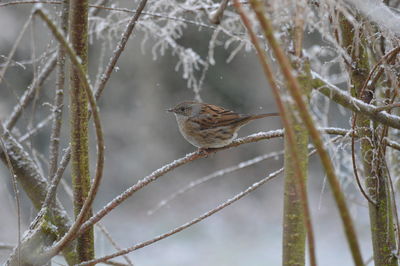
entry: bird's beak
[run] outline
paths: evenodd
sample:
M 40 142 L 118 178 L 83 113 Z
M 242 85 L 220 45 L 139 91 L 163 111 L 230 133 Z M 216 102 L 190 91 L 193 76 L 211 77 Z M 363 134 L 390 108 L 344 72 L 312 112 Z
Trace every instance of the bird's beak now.
M 172 108 L 165 110 L 168 112 L 174 112 L 174 109 Z

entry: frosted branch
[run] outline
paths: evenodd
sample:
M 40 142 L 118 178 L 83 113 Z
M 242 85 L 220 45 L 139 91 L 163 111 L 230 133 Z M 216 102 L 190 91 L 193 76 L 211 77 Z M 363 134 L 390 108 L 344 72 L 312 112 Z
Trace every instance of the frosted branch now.
M 107 256 L 102 257 L 94 260 L 88 261 L 78 264 L 80 266 L 86 265 L 90 265 L 101 262 L 123 255 L 152 244 L 166 238 L 183 230 L 207 218 L 228 206 L 237 201 L 267 182 L 277 176 L 283 172 L 283 167 L 257 182 L 253 183 L 250 187 L 231 198 L 219 205 L 215 208 L 192 220 L 178 227 L 156 237 L 150 240 L 142 242 L 131 247 L 112 254 Z

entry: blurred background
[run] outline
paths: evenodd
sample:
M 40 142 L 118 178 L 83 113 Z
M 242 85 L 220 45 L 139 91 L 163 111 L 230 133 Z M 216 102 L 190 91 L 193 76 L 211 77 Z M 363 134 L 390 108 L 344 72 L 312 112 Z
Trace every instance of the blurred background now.
M 106 143 L 106 161 L 103 181 L 95 203 L 94 212 L 142 178 L 158 168 L 195 150 L 179 133 L 174 116 L 165 111 L 177 103 L 194 98 L 193 84 L 188 89 L 188 79 L 184 79 L 184 66 L 177 51 L 167 47 L 163 53 L 155 46 L 158 42 L 157 36 L 150 36 L 145 23 L 141 22 L 128 44 L 99 102 Z M 205 183 L 180 196 L 152 214 L 147 214 L 171 194 L 201 177 L 260 155 L 281 151 L 283 147 L 282 139 L 274 139 L 245 145 L 217 153 L 178 168 L 136 193 L 101 221 L 121 247 L 127 247 L 154 237 L 193 219 L 238 193 L 282 166 L 283 160 L 278 156 Z M 128 255 L 137 266 L 164 265 L 176 266 L 231 265 L 281 265 L 283 179 L 280 175 L 236 203 L 184 231 Z M 193 72 L 203 101 L 225 107 L 243 113 L 261 113 L 278 111 L 254 51 L 243 48 L 230 60 L 237 44 L 226 48 L 227 35 L 219 34 L 213 50 L 214 65 L 208 64 L 203 83 L 199 84 L 204 68 L 201 64 Z M 351 265 L 352 261 L 344 236 L 340 219 L 318 159 L 314 155 L 310 160 L 309 191 L 318 258 L 325 265 Z M 56 43 L 40 19 L 34 19 L 19 44 L 11 66 L 0 86 L 0 117 L 2 121 L 8 117 L 17 100 L 55 49 Z M 130 14 L 114 12 L 112 18 L 104 9 L 97 19 L 91 20 L 92 35 L 90 41 L 90 77 L 94 84 L 101 65 L 104 69 Z M 0 7 L 0 63 L 4 63 L 30 13 L 32 5 L 20 4 Z M 340 152 L 335 153 L 337 166 L 343 179 L 365 259 L 371 254 L 368 212 L 353 185 L 348 186 L 350 174 L 342 163 L 344 157 Z M 17 222 L 15 202 L 8 170 L 1 164 L 0 207 L 0 242 L 15 244 L 17 240 Z M 55 88 L 54 72 L 37 94 L 35 104 L 28 107 L 18 123 L 15 134 L 23 134 L 50 114 Z M 209 59 L 210 41 L 216 29 L 191 25 L 181 26 L 175 43 L 186 49 L 190 48 L 205 62 Z M 35 150 L 32 154 L 46 174 L 50 125 L 25 142 L 25 147 Z M 279 118 L 267 118 L 252 123 L 241 129 L 239 136 L 282 128 Z M 332 105 L 329 110 L 329 126 L 348 127 L 349 116 Z M 22 191 L 22 229 L 26 229 L 36 212 Z M 97 257 L 115 251 L 102 234 L 96 230 Z M 72 217 L 68 185 L 58 188 L 59 197 Z M 62 133 L 62 148 L 67 147 L 69 140 L 68 111 L 66 107 Z M 120 21 L 115 31 L 99 31 L 100 21 Z M 321 40 L 317 33 L 309 33 L 305 42 L 308 49 Z M 113 5 L 125 8 L 133 8 L 132 1 L 110 1 Z M 45 8 L 55 16 L 59 11 L 59 6 L 44 4 Z M 5 262 L 9 250 L 0 250 L 0 262 Z M 91 133 L 93 168 L 95 155 L 94 134 Z M 64 176 L 65 185 L 71 184 L 68 169 Z M 325 102 L 319 98 L 313 98 L 314 107 Z M 231 12 L 226 13 L 227 22 L 232 18 Z M 67 90 L 64 105 L 68 106 Z M 150 20 L 149 16 L 143 16 L 144 21 Z

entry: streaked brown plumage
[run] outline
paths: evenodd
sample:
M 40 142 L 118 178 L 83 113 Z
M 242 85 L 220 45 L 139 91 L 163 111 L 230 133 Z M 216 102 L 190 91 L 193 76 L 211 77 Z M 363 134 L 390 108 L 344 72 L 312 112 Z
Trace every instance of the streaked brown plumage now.
M 184 138 L 193 145 L 201 149 L 214 148 L 219 148 L 230 144 L 237 136 L 237 131 L 244 125 L 253 120 L 266 117 L 275 116 L 279 116 L 279 113 L 273 113 L 254 115 L 239 114 L 215 105 L 189 101 L 187 102 L 183 102 L 168 110 L 169 112 L 173 112 L 175 114 L 179 129 Z

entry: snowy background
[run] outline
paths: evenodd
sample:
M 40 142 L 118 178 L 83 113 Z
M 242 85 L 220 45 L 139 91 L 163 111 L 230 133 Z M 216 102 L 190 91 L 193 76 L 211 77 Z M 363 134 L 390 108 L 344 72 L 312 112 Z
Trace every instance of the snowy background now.
M 95 211 L 104 205 L 137 181 L 161 166 L 196 150 L 179 135 L 174 116 L 164 111 L 177 103 L 200 95 L 204 102 L 216 104 L 244 113 L 276 112 L 276 108 L 271 93 L 256 57 L 231 6 L 225 13 L 221 29 L 209 23 L 204 12 L 188 12 L 207 5 L 216 8 L 212 1 L 164 1 L 149 1 L 146 11 L 163 13 L 173 18 L 182 18 L 195 22 L 191 24 L 183 21 L 144 15 L 118 64 L 118 69 L 111 78 L 99 103 L 106 141 L 106 163 L 103 181 L 95 203 Z M 179 266 L 188 265 L 199 266 L 280 265 L 282 245 L 283 180 L 281 175 L 238 202 L 196 225 L 171 237 L 129 254 L 134 263 L 141 266 L 162 265 Z M 281 151 L 283 147 L 282 138 L 246 145 L 218 153 L 176 169 L 137 193 L 103 219 L 102 223 L 121 247 L 128 247 L 174 228 L 206 212 L 282 166 L 282 158 L 278 156 L 203 184 L 177 198 L 152 215 L 148 214 L 158 203 L 189 183 L 216 171 L 263 154 Z M 310 160 L 310 172 L 308 186 L 316 243 L 317 258 L 324 266 L 351 265 L 352 261 L 334 202 L 318 159 L 314 155 Z M 32 26 L 25 34 L 14 58 L 19 64 L 12 64 L 0 86 L 0 119 L 7 119 L 17 98 L 32 81 L 35 67 L 41 67 L 57 45 L 41 21 L 35 20 Z M 99 71 L 98 66 L 106 64 L 130 14 L 103 10 L 89 25 L 93 33 L 90 39 L 90 78 L 94 82 Z M 308 17 L 316 23 L 308 28 L 305 40 L 306 54 L 315 59 L 314 66 L 320 73 L 337 78 L 337 84 L 346 87 L 346 78 L 341 75 L 337 51 L 328 36 L 323 36 L 326 19 L 309 9 Z M 352 183 L 352 174 L 349 170 L 348 145 L 337 150 L 335 154 L 336 167 L 343 183 L 356 226 L 364 258 L 368 259 L 372 253 L 366 203 Z M 5 61 L 33 5 L 23 4 L 0 7 L 0 61 Z M 16 210 L 8 171 L 1 164 L 0 207 L 0 242 L 15 244 L 17 240 Z M 44 103 L 52 102 L 55 76 L 54 72 L 40 91 L 35 109 L 31 106 L 25 111 L 17 126 L 19 132 L 24 134 L 30 125 L 37 123 L 50 114 L 50 107 Z M 323 98 L 314 95 L 312 102 L 321 126 L 335 126 L 349 128 L 349 114 L 333 104 L 327 106 Z M 50 129 L 46 127 L 24 144 L 36 150 L 35 156 L 47 158 Z M 249 124 L 240 131 L 240 136 L 283 127 L 278 118 L 269 118 Z M 275 24 L 283 23 L 291 11 L 283 11 L 293 1 L 273 1 L 270 7 L 284 12 L 275 14 Z M 114 252 L 102 233 L 96 230 L 97 257 Z M 23 229 L 27 228 L 36 211 L 22 192 L 23 200 Z M 67 191 L 70 178 L 68 170 L 64 177 L 66 185 L 59 188 L 59 196 L 72 217 L 71 201 Z M 64 119 L 62 144 L 65 148 L 69 140 L 69 123 Z M 109 1 L 122 8 L 133 8 L 132 1 Z M 43 5 L 54 14 L 60 10 L 58 5 Z M 4 262 L 9 251 L 0 249 L 0 262 Z M 46 163 L 39 159 L 38 163 L 47 174 Z M 35 59 L 32 64 L 32 47 L 35 47 Z M 174 2 L 181 8 L 172 9 Z M 320 119 L 326 112 L 328 116 L 325 120 Z M 96 152 L 93 145 L 92 160 Z

